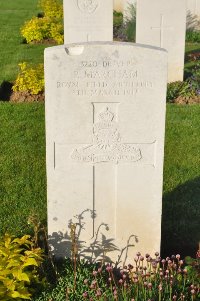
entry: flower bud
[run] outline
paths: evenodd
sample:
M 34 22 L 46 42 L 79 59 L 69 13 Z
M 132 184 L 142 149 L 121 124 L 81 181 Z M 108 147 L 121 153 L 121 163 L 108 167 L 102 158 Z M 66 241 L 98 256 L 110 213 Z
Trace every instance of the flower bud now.
M 88 297 L 88 293 L 86 292 L 83 293 L 83 298 L 87 298 Z

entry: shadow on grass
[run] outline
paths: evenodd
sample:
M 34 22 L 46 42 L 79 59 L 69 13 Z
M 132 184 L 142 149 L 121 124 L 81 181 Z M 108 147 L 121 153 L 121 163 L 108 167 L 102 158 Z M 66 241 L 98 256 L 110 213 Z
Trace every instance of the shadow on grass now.
M 200 177 L 198 177 L 193 180 L 187 182 L 184 184 L 179 186 L 171 192 L 164 195 L 163 198 L 163 208 L 162 229 L 162 233 L 161 252 L 163 257 L 169 256 L 173 254 L 181 254 L 182 258 L 188 255 L 195 257 L 198 247 L 198 243 L 200 240 Z
M 0 101 L 9 101 L 10 99 L 10 97 L 13 91 L 12 90 L 13 84 L 7 81 L 3 81 L 1 85 L 0 86 Z

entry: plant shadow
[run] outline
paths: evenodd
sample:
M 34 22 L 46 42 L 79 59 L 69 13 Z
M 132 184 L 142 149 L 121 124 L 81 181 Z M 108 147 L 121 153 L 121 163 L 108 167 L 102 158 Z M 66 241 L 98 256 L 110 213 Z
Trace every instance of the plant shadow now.
M 12 93 L 14 92 L 12 90 L 13 84 L 7 81 L 3 81 L 1 85 L 0 86 L 0 101 L 9 101 Z
M 200 240 L 200 177 L 198 177 L 193 180 L 185 183 L 177 187 L 171 192 L 164 194 L 163 199 L 162 233 L 161 252 L 163 258 L 172 254 L 179 254 L 184 257 L 189 255 L 195 257 L 196 252 L 198 248 L 198 244 Z
M 84 236 L 83 231 L 84 233 L 86 224 L 84 215 L 90 212 L 92 220 L 94 217 L 94 213 L 91 209 L 87 209 L 75 216 L 75 221 L 69 220 L 68 223 L 68 229 L 66 233 L 58 232 L 54 232 L 49 236 L 48 240 L 50 252 L 54 255 L 56 259 L 72 256 L 72 251 L 75 248 L 77 254 L 80 259 L 86 260 L 92 263 L 99 262 L 107 263 L 110 262 L 114 263 L 116 267 L 120 264 L 125 264 L 128 254 L 130 248 L 134 248 L 136 243 L 139 241 L 137 236 L 134 234 L 129 237 L 125 246 L 120 250 L 115 244 L 115 239 L 111 237 L 105 235 L 105 231 L 109 231 L 109 225 L 102 222 L 98 227 L 92 239 L 88 241 L 84 240 Z M 112 253 L 117 251 L 117 261 L 114 262 L 112 259 Z M 73 238 L 72 229 L 75 225 L 75 242 Z
M 187 13 L 186 28 L 189 30 L 194 30 L 200 26 L 200 22 L 197 15 L 192 14 L 189 10 Z

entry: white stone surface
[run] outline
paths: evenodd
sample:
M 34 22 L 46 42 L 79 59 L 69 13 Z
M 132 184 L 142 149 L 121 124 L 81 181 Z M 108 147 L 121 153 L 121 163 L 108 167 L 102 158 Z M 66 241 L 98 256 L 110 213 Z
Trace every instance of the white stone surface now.
M 187 28 L 190 29 L 195 29 L 200 30 L 200 0 L 187 0 Z
M 113 0 L 64 0 L 64 44 L 70 43 L 94 41 L 113 41 Z
M 132 262 L 136 251 L 153 253 L 160 250 L 163 164 L 166 96 L 167 68 L 167 52 L 155 47 L 125 43 L 87 43 L 74 45 L 52 47 L 45 50 L 46 139 L 47 159 L 48 205 L 48 222 L 49 242 L 56 256 L 70 255 L 70 223 L 77 224 L 78 241 L 81 246 L 81 255 L 90 259 L 100 259 L 105 249 L 108 260 Z
M 186 18 L 186 0 L 150 0 L 137 0 L 136 37 L 137 43 L 141 43 L 149 45 L 152 45 L 164 48 L 168 51 L 168 82 L 178 81 L 178 80 L 182 81 L 183 79 L 184 60 L 185 42 Z
M 193 15 L 197 15 L 200 19 L 200 0 L 187 0 L 187 8 Z

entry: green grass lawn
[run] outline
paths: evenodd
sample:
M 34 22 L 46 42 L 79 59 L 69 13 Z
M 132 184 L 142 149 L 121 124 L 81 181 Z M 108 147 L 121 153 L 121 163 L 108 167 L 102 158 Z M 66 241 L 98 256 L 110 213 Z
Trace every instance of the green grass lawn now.
M 46 185 L 45 162 L 45 142 L 44 119 L 44 104 L 18 104 L 0 103 L 0 164 L 0 200 L 1 204 L 0 209 L 0 232 L 3 233 L 8 230 L 14 234 L 19 235 L 23 233 L 29 232 L 29 227 L 27 223 L 28 218 L 32 213 L 37 213 L 41 221 L 46 221 Z
M 46 189 L 45 154 L 44 105 L 39 103 L 33 104 L 20 104 L 0 103 L 0 178 L 0 198 L 1 202 L 0 211 L 0 232 L 3 233 L 7 230 L 17 235 L 30 232 L 30 228 L 27 222 L 29 216 L 36 212 L 42 222 L 46 223 Z M 196 105 L 190 106 L 167 105 L 167 112 L 166 138 L 165 155 L 164 181 L 162 246 L 163 254 L 169 255 L 172 252 L 179 252 L 184 255 L 189 254 L 194 255 L 199 238 L 200 220 L 199 218 L 200 214 L 200 143 L 199 135 L 200 131 L 200 106 Z
M 18 63 L 25 61 L 29 62 L 38 63 L 43 61 L 43 51 L 46 46 L 42 45 L 32 45 L 22 44 L 23 40 L 20 34 L 20 29 L 26 20 L 30 19 L 39 12 L 37 6 L 38 0 L 2 0 L 0 3 L 0 71 L 0 84 L 4 81 L 14 81 L 18 72 Z

